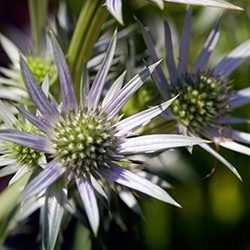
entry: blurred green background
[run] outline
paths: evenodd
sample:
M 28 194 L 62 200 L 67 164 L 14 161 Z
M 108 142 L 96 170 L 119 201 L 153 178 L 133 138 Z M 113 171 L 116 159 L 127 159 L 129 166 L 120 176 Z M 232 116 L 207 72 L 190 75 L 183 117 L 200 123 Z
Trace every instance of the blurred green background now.
M 160 176 L 172 184 L 173 188 L 168 191 L 182 206 L 182 210 L 157 201 L 140 198 L 139 200 L 145 217 L 141 219 L 124 206 L 121 206 L 127 226 L 127 230 L 122 230 L 115 224 L 111 226 L 111 231 L 103 237 L 102 241 L 105 245 L 101 245 L 93 241 L 93 249 L 142 249 L 153 250 L 176 249 L 233 249 L 246 250 L 250 249 L 250 158 L 244 155 L 220 148 L 219 152 L 233 164 L 242 176 L 242 183 L 224 166 L 198 147 L 195 147 L 192 156 L 184 149 L 178 150 L 178 158 L 172 165 L 160 170 Z M 250 0 L 245 0 L 229 1 L 245 9 L 241 11 L 224 11 L 221 27 L 221 36 L 214 54 L 211 59 L 211 63 L 215 63 L 239 44 L 250 38 Z M 220 15 L 221 11 L 215 8 L 194 7 L 192 21 L 192 38 L 190 50 L 190 64 L 194 61 L 200 51 L 205 40 L 211 29 Z M 147 1 L 141 0 L 125 0 L 123 12 L 126 26 L 134 22 L 133 16 L 135 15 L 143 22 L 148 23 L 161 17 L 162 13 L 155 6 L 149 5 Z M 11 6 L 2 0 L 0 4 L 0 30 L 5 30 L 13 25 L 19 26 L 22 20 L 24 25 L 28 24 L 26 1 L 12 1 Z M 230 76 L 236 90 L 250 86 L 250 59 L 240 67 Z M 176 30 L 180 33 L 186 6 L 175 4 L 166 3 L 163 16 L 171 19 L 176 26 Z M 250 105 L 234 111 L 237 116 L 250 119 Z M 75 0 L 68 0 L 71 12 L 77 15 L 81 1 Z M 250 132 L 250 124 L 234 126 L 246 132 Z M 83 240 L 80 232 L 75 237 L 75 249 L 79 249 L 77 244 Z M 58 1 L 50 1 L 51 13 L 56 8 Z M 169 152 L 167 157 L 171 158 L 173 153 Z M 1 62 L 4 62 L 4 54 L 1 58 Z M 67 244 L 63 247 L 67 250 Z

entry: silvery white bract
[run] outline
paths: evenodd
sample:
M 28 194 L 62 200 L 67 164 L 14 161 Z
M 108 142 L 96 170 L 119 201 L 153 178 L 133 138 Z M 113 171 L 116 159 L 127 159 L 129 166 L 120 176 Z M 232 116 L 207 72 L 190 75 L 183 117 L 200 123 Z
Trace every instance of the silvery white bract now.
M 1 45 L 5 51 L 12 63 L 11 68 L 0 67 L 0 71 L 3 76 L 0 76 L 0 87 L 1 93 L 0 95 L 1 99 L 5 99 L 9 100 L 20 101 L 24 96 L 24 98 L 28 96 L 26 91 L 22 89 L 20 85 L 16 82 L 20 80 L 20 75 L 18 74 L 19 70 L 17 70 L 19 67 L 19 62 L 18 64 L 19 56 L 18 49 L 9 39 L 2 35 L 0 35 L 0 41 Z
M 37 152 L 33 149 L 28 148 L 17 144 L 8 142 L 3 140 L 4 141 L 0 141 L 0 154 L 1 152 L 0 161 L 0 177 L 8 176 L 9 175 L 13 175 L 9 182 L 9 185 L 13 184 L 15 181 L 19 180 L 22 176 L 28 172 L 33 171 L 35 167 L 42 167 L 45 165 L 46 161 L 44 154 L 40 152 Z M 18 129 L 22 131 L 33 133 L 37 130 L 29 121 L 21 117 L 17 118 L 13 113 L 17 113 L 17 110 L 9 104 L 4 102 L 0 100 L 0 118 L 2 122 L 0 129 Z
M 153 2 L 163 9 L 163 4 L 164 2 L 175 3 L 190 5 L 194 5 L 211 7 L 215 7 L 229 9 L 241 10 L 243 9 L 239 7 L 226 1 L 220 0 L 151 0 L 149 1 Z
M 54 58 L 60 82 L 62 99 L 62 103 L 58 106 L 48 98 L 40 86 L 23 58 L 19 58 L 22 75 L 31 99 L 39 112 L 37 116 L 25 109 L 20 109 L 20 113 L 35 126 L 40 133 L 31 133 L 9 128 L 0 130 L 0 139 L 14 143 L 46 154 L 49 161 L 38 175 L 32 178 L 23 191 L 22 198 L 24 200 L 40 194 L 47 190 L 52 198 L 56 196 L 56 201 L 64 201 L 65 191 L 70 183 L 77 188 L 85 209 L 92 230 L 96 234 L 100 223 L 96 194 L 97 193 L 107 198 L 104 187 L 114 182 L 168 203 L 179 206 L 163 189 L 146 179 L 118 165 L 119 162 L 128 161 L 127 156 L 145 153 L 151 153 L 182 146 L 204 143 L 204 140 L 181 135 L 171 135 L 153 134 L 140 136 L 132 133 L 168 108 L 175 98 L 123 119 L 119 114 L 120 110 L 150 75 L 160 62 L 155 63 L 142 71 L 123 86 L 124 74 L 115 81 L 103 99 L 102 97 L 105 81 L 114 55 L 116 44 L 116 32 L 106 53 L 101 67 L 89 89 L 84 81 L 80 93 L 74 93 L 73 85 L 67 64 L 62 51 L 53 34 L 51 36 Z M 61 210 L 59 204 L 52 206 L 54 218 L 56 225 L 60 225 L 61 213 L 57 216 L 57 209 Z M 53 222 L 51 217 L 48 213 L 47 232 L 53 232 Z M 77 101 L 76 94 L 80 94 L 80 102 Z
M 20 48 L 16 46 L 13 42 L 2 34 L 0 34 L 0 43 L 11 62 L 10 67 L 0 67 L 0 74 L 1 72 L 0 81 L 0 98 L 18 102 L 25 100 L 28 96 L 26 89 L 21 76 L 19 61 Z M 39 83 L 41 83 L 46 75 L 47 73 L 51 80 L 56 78 L 56 71 L 55 67 L 52 63 L 52 59 L 48 49 L 48 51 L 39 54 L 31 53 L 30 51 L 25 53 L 25 59 L 32 71 Z M 29 49 L 32 50 L 31 44 Z
M 167 21 L 164 27 L 165 37 L 166 63 L 169 76 L 167 80 L 160 65 L 152 75 L 157 86 L 164 98 L 169 98 L 174 95 L 179 94 L 178 98 L 171 106 L 171 112 L 165 115 L 166 120 L 176 119 L 179 132 L 186 135 L 210 139 L 215 144 L 246 155 L 250 155 L 250 148 L 246 145 L 250 143 L 250 134 L 245 132 L 235 130 L 230 128 L 230 124 L 243 123 L 249 123 L 246 119 L 231 116 L 230 111 L 234 109 L 250 103 L 250 87 L 236 91 L 232 90 L 231 82 L 226 78 L 250 56 L 250 40 L 244 42 L 237 47 L 221 60 L 218 64 L 211 68 L 208 67 L 208 62 L 211 54 L 215 48 L 219 37 L 219 20 L 209 35 L 197 59 L 194 63 L 190 71 L 188 71 L 188 58 L 190 45 L 191 21 L 191 8 L 187 8 L 180 42 L 178 66 L 176 65 L 171 31 Z M 138 21 L 141 30 L 152 60 L 157 60 L 158 56 L 154 47 L 152 39 L 141 23 Z M 224 158 L 220 154 L 207 144 L 201 144 L 200 146 L 223 163 L 240 178 L 236 169 Z
M 177 3 L 189 5 L 195 5 L 212 7 L 216 7 L 220 8 L 229 9 L 242 10 L 242 8 L 222 0 L 148 0 L 151 2 L 157 5 L 160 9 L 164 10 L 164 2 Z M 123 23 L 122 10 L 122 0 L 105 0 L 105 4 L 108 10 L 120 24 L 125 24 Z

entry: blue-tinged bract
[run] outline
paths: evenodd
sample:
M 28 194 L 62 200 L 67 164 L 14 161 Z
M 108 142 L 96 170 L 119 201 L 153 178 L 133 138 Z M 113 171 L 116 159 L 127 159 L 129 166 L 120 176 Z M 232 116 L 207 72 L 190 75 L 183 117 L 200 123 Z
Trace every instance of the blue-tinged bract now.
M 242 8 L 227 2 L 228 1 L 220 0 L 148 0 L 158 6 L 162 11 L 164 8 L 164 2 L 175 3 L 179 4 L 204 6 L 211 7 L 216 7 L 226 9 L 242 10 Z M 124 24 L 122 14 L 122 0 L 105 0 L 105 4 L 108 10 L 120 24 Z
M 247 123 L 246 119 L 231 117 L 230 113 L 233 109 L 244 105 L 250 103 L 250 88 L 246 88 L 238 91 L 234 91 L 232 84 L 228 77 L 235 69 L 250 57 L 250 42 L 249 40 L 242 43 L 221 60 L 216 66 L 209 68 L 208 63 L 210 56 L 215 48 L 219 37 L 219 31 L 220 19 L 216 24 L 207 39 L 197 59 L 193 64 L 192 68 L 188 71 L 188 60 L 190 44 L 191 22 L 192 8 L 187 6 L 180 43 L 178 63 L 175 62 L 174 47 L 172 40 L 172 34 L 168 22 L 164 23 L 166 62 L 169 78 L 168 80 L 165 75 L 162 67 L 158 67 L 152 75 L 157 86 L 161 94 L 164 98 L 170 98 L 179 94 L 179 96 L 173 103 L 165 116 L 166 120 L 175 120 L 179 133 L 191 136 L 205 138 L 211 140 L 217 145 L 248 155 L 250 155 L 250 148 L 245 144 L 250 144 L 250 134 L 245 132 L 237 131 L 230 128 L 230 124 L 239 123 Z M 240 178 L 239 174 L 232 164 L 230 163 L 208 144 L 201 144 L 200 146 L 223 163 Z M 140 22 L 138 21 L 145 42 L 150 53 L 151 59 L 156 60 L 158 57 L 151 38 L 149 34 Z
M 16 102 L 22 102 L 27 101 L 28 95 L 21 75 L 19 61 L 20 48 L 8 38 L 1 34 L 0 35 L 0 43 L 12 63 L 7 67 L 0 67 L 0 74 L 1 72 L 0 81 L 0 91 L 1 89 L 0 98 L 5 99 Z M 41 84 L 46 75 L 48 75 L 52 83 L 56 78 L 56 69 L 49 52 L 45 50 L 41 53 L 37 54 L 32 51 L 32 48 L 28 48 L 30 52 L 21 52 L 25 54 L 25 59 L 36 79 Z
M 129 162 L 127 156 L 132 155 L 162 151 L 170 148 L 203 143 L 203 140 L 180 135 L 138 135 L 133 132 L 167 109 L 176 97 L 159 105 L 123 119 L 119 112 L 129 99 L 140 87 L 159 64 L 159 61 L 147 67 L 123 86 L 119 84 L 117 88 L 111 88 L 103 99 L 103 91 L 106 77 L 112 62 L 116 45 L 116 32 L 115 32 L 101 66 L 89 90 L 84 92 L 86 88 L 82 86 L 83 93 L 80 93 L 80 99 L 78 103 L 68 67 L 62 51 L 55 37 L 51 31 L 51 39 L 55 63 L 60 81 L 62 103 L 57 106 L 54 101 L 48 98 L 32 73 L 25 60 L 20 57 L 20 66 L 23 78 L 30 97 L 38 111 L 37 115 L 20 108 L 20 112 L 39 132 L 31 133 L 14 129 L 0 129 L 0 139 L 26 147 L 37 152 L 46 153 L 48 162 L 40 173 L 32 178 L 25 188 L 22 194 L 22 201 L 46 193 L 46 210 L 52 209 L 53 213 L 47 211 L 45 218 L 48 232 L 54 232 L 53 240 L 58 231 L 62 214 L 55 216 L 57 231 L 53 231 L 50 214 L 56 214 L 55 209 L 60 210 L 69 186 L 76 187 L 82 200 L 84 208 L 93 232 L 97 233 L 100 221 L 96 193 L 101 194 L 106 200 L 108 195 L 104 194 L 108 184 L 115 183 L 138 191 L 165 202 L 178 206 L 180 205 L 172 199 L 167 192 L 155 184 L 125 168 L 119 166 L 119 162 Z M 51 191 L 61 202 L 50 203 Z

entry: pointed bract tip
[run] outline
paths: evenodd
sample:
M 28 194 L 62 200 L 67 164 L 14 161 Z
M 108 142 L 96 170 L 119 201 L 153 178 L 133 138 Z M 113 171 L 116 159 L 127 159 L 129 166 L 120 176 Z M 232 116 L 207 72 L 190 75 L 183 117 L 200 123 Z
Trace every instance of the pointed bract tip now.
M 112 16 L 122 25 L 124 25 L 124 23 L 122 13 L 122 1 L 120 0 L 106 0 L 105 3 L 106 7 Z
M 162 0 L 149 0 L 156 5 L 163 11 L 164 9 L 164 1 Z
M 239 173 L 235 168 L 233 171 L 232 171 L 241 182 L 243 182 L 242 178 Z
M 159 60 L 152 64 L 148 66 L 148 68 L 151 72 L 152 69 L 152 71 L 161 63 L 163 59 L 159 59 Z

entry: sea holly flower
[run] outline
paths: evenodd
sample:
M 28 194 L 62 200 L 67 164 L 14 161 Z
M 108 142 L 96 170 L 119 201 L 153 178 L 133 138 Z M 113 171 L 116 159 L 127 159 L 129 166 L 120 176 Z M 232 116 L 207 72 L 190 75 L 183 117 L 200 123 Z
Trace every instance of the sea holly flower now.
M 20 70 L 19 62 L 19 58 L 20 50 L 10 39 L 1 34 L 0 37 L 0 43 L 11 62 L 11 64 L 8 68 L 6 67 L 0 67 L 0 72 L 3 74 L 0 78 L 0 89 L 1 91 L 0 98 L 15 101 L 20 101 L 28 97 L 28 95 L 23 82 Z M 55 66 L 52 62 L 52 58 L 47 54 L 36 54 L 28 51 L 25 55 L 25 59 L 36 79 L 41 84 L 44 78 L 47 74 L 53 83 L 56 77 L 56 70 Z
M 155 134 L 138 136 L 134 132 L 168 107 L 175 98 L 164 103 L 123 119 L 118 113 L 131 96 L 144 82 L 148 78 L 159 62 L 152 65 L 142 71 L 123 86 L 123 77 L 118 78 L 101 102 L 106 77 L 114 54 L 116 43 L 116 35 L 114 35 L 102 64 L 89 90 L 84 83 L 80 93 L 80 103 L 78 103 L 74 91 L 68 67 L 62 51 L 52 33 L 51 38 L 55 63 L 58 71 L 62 96 L 62 104 L 57 107 L 54 101 L 47 98 L 24 59 L 20 59 L 21 72 L 29 94 L 41 116 L 36 116 L 28 111 L 21 110 L 22 115 L 33 124 L 42 134 L 35 134 L 13 129 L 0 129 L 0 139 L 12 142 L 47 154 L 49 161 L 42 171 L 28 183 L 23 192 L 22 199 L 27 199 L 38 194 L 58 181 L 65 187 L 70 183 L 75 183 L 84 206 L 89 221 L 94 233 L 97 233 L 99 225 L 99 215 L 97 201 L 95 193 L 105 194 L 103 185 L 114 182 L 168 203 L 179 206 L 163 189 L 144 178 L 120 166 L 119 162 L 126 161 L 126 157 L 140 153 L 150 153 L 164 150 L 175 147 L 203 143 L 203 140 L 180 135 L 169 135 Z M 60 189 L 55 193 L 60 196 Z
M 151 2 L 157 5 L 160 9 L 164 10 L 164 2 L 177 3 L 189 5 L 196 5 L 212 7 L 216 7 L 220 8 L 229 9 L 242 10 L 242 8 L 222 0 L 148 0 Z M 122 0 L 105 0 L 105 4 L 108 10 L 120 24 L 124 24 L 122 14 Z
M 9 175 L 14 174 L 12 178 L 9 180 L 9 186 L 19 179 L 26 173 L 30 171 L 34 170 L 35 167 L 41 167 L 45 164 L 46 160 L 43 153 L 27 147 L 11 142 L 7 142 L 3 140 L 4 141 L 0 141 L 1 150 L 0 151 L 1 156 L 0 157 L 1 161 L 0 162 L 0 177 Z M 14 114 L 13 108 L 12 108 L 4 102 L 0 101 L 0 117 L 3 122 L 0 127 L 7 129 L 15 129 L 26 132 L 33 133 L 38 129 L 34 126 L 27 120 L 22 117 L 17 118 Z
M 197 59 L 194 63 L 190 71 L 188 71 L 188 56 L 190 44 L 191 16 L 191 8 L 187 8 L 180 44 L 178 65 L 176 65 L 174 58 L 174 51 L 170 28 L 167 22 L 165 22 L 165 38 L 166 60 L 167 69 L 169 74 L 168 80 L 163 73 L 163 69 L 160 65 L 153 74 L 154 80 L 162 96 L 166 98 L 179 94 L 179 98 L 172 103 L 170 111 L 165 113 L 166 120 L 175 120 L 180 133 L 196 137 L 211 139 L 215 144 L 243 154 L 250 155 L 250 148 L 244 144 L 250 144 L 250 134 L 245 132 L 234 130 L 229 127 L 230 124 L 243 123 L 247 123 L 247 119 L 232 117 L 229 112 L 234 109 L 250 103 L 250 87 L 237 91 L 233 91 L 232 87 L 232 83 L 227 77 L 250 56 L 250 40 L 244 42 L 237 47 L 226 56 L 216 65 L 212 67 L 207 66 L 211 54 L 215 48 L 219 37 L 219 31 L 220 19 L 217 23 L 209 35 Z M 240 178 L 236 169 L 223 157 L 220 154 L 207 144 L 200 144 L 201 147 L 219 160 L 231 170 Z M 140 27 L 147 47 L 153 60 L 157 60 L 157 54 L 151 38 L 141 23 L 138 21 Z

